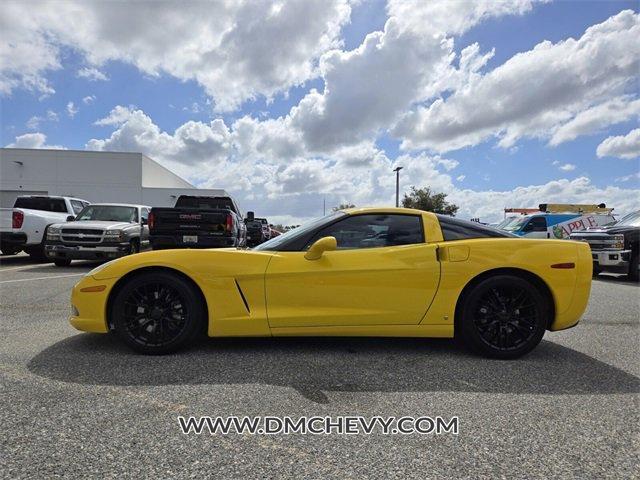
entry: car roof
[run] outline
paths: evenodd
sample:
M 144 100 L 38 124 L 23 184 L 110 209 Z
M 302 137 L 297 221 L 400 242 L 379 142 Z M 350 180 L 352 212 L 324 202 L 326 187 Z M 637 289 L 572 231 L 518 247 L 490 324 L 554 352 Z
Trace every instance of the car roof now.
M 360 207 L 358 208 L 351 208 L 339 210 L 351 215 L 368 213 L 393 214 L 411 214 L 413 215 L 427 213 L 434 213 L 416 209 L 400 207 Z
M 118 203 L 91 203 L 91 204 L 87 206 L 117 206 L 126 207 L 147 208 L 152 208 L 152 207 L 145 205 L 130 204 Z

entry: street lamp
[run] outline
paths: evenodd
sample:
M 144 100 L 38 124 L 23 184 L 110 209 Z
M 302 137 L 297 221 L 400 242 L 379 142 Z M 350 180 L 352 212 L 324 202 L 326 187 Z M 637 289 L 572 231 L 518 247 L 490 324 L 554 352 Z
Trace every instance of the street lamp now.
M 396 172 L 396 207 L 399 207 L 399 171 L 404 168 L 401 166 L 398 167 L 397 167 L 392 171 Z

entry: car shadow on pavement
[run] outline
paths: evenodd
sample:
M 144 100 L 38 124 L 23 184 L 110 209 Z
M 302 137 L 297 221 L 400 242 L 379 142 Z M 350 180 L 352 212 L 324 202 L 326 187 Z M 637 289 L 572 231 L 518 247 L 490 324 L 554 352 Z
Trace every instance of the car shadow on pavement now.
M 640 287 L 640 282 L 631 280 L 625 275 L 611 275 L 601 274 L 596 277 L 592 278 L 596 282 L 601 282 L 613 285 L 617 284 L 622 285 L 627 285 L 631 286 Z
M 110 335 L 80 334 L 54 344 L 34 357 L 27 366 L 32 373 L 51 379 L 79 384 L 137 386 L 141 385 L 224 384 L 262 384 L 291 387 L 310 400 L 320 403 L 327 403 L 326 391 L 371 392 L 452 391 L 530 394 L 604 394 L 639 392 L 640 378 L 584 354 L 545 340 L 530 355 L 515 361 L 490 360 L 469 354 L 449 339 L 347 338 L 263 338 L 208 339 L 201 341 L 191 349 L 167 356 L 145 356 L 132 353 Z

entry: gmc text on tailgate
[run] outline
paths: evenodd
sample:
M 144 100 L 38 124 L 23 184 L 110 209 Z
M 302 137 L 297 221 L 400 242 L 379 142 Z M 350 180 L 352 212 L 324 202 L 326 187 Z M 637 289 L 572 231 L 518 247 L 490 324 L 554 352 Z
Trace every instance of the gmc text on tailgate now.
M 152 209 L 149 216 L 150 241 L 153 249 L 184 248 L 240 247 L 246 245 L 246 228 L 240 211 L 234 200 L 228 197 L 189 196 L 183 195 L 178 198 L 174 208 L 158 207 Z

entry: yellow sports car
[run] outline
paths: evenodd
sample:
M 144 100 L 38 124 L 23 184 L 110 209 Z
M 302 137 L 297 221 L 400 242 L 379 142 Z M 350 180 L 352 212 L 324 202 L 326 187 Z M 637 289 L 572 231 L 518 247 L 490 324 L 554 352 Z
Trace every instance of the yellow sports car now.
M 188 249 L 155 251 L 128 256 L 102 265 L 91 271 L 73 288 L 71 325 L 80 330 L 91 332 L 114 332 L 131 348 L 147 354 L 168 353 L 188 344 L 196 335 L 206 333 L 211 337 L 238 336 L 355 336 L 458 337 L 480 354 L 498 358 L 514 358 L 531 351 L 541 340 L 546 330 L 560 330 L 575 326 L 586 307 L 591 287 L 592 261 L 588 244 L 564 240 L 523 239 L 479 224 L 418 210 L 398 208 L 360 208 L 340 211 L 297 228 L 252 249 Z

